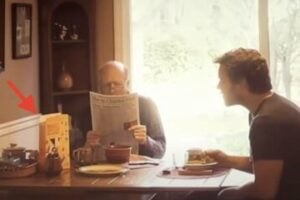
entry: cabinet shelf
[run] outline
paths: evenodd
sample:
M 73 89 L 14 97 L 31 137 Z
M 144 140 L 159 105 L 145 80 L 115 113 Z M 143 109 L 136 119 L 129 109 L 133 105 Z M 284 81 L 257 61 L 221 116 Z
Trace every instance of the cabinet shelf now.
M 91 122 L 89 118 L 90 114 L 89 109 L 89 91 L 95 91 L 95 80 L 94 49 L 94 35 L 93 30 L 95 14 L 93 9 L 96 4 L 96 0 L 38 0 L 40 15 L 39 20 L 42 25 L 40 29 L 40 50 L 41 56 L 40 75 L 41 89 L 40 98 L 41 111 L 43 114 L 61 111 L 62 113 L 70 115 L 72 119 L 72 123 L 76 123 L 81 131 L 85 132 L 91 129 Z M 74 88 L 67 90 L 60 90 L 57 83 L 62 72 L 62 65 L 65 65 L 66 72 L 70 74 L 74 83 Z M 67 27 L 67 32 L 63 40 L 59 40 L 59 35 L 60 31 L 59 26 L 53 26 L 57 24 Z M 79 38 L 76 40 L 71 40 L 72 28 L 75 24 Z
M 76 95 L 85 94 L 89 93 L 89 90 L 68 90 L 70 91 L 65 91 L 53 92 L 53 96 L 61 96 L 72 95 Z
M 52 40 L 52 43 L 55 44 L 80 44 L 87 43 L 87 40 Z

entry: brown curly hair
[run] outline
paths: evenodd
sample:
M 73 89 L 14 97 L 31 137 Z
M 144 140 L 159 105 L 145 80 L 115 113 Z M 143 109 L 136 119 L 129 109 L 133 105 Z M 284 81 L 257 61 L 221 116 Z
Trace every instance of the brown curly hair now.
M 253 49 L 238 48 L 234 50 L 227 52 L 221 56 L 215 59 L 214 63 L 218 63 L 226 68 L 227 73 L 229 77 L 232 82 L 236 83 L 244 79 L 248 82 L 249 89 L 251 92 L 260 94 L 266 92 L 270 91 L 272 88 L 271 79 L 270 79 L 268 66 L 266 60 L 257 50 Z

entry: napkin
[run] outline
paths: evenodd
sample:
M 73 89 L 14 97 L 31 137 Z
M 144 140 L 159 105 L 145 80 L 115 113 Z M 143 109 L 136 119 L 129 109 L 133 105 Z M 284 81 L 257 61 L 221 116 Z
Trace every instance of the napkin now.
M 160 160 L 158 159 L 151 158 L 147 156 L 144 156 L 135 154 L 131 154 L 130 156 L 130 160 L 128 164 L 128 167 L 132 169 L 139 168 L 147 167 L 151 166 L 155 166 L 160 164 Z

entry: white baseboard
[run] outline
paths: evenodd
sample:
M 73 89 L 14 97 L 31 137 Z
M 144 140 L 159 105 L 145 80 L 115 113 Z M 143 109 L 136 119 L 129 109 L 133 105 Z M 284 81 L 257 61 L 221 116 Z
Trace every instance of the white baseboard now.
M 0 124 L 0 151 L 9 146 L 10 143 L 15 143 L 19 146 L 20 146 L 31 149 L 39 149 L 39 132 L 40 114 L 36 115 L 30 116 L 4 123 Z

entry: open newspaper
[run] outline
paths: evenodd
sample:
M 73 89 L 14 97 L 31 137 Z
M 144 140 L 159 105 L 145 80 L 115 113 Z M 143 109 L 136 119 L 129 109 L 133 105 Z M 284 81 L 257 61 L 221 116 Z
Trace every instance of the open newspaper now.
M 129 145 L 132 147 L 132 153 L 138 153 L 138 144 L 131 133 L 127 130 L 133 125 L 140 124 L 139 113 L 139 109 L 138 96 L 136 93 L 125 95 L 104 95 L 94 92 L 90 92 L 90 104 L 91 110 L 92 124 L 93 130 L 96 130 L 101 135 L 100 140 L 101 144 L 105 145 L 109 145 L 111 143 Z

